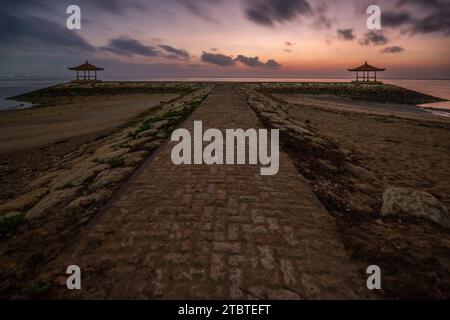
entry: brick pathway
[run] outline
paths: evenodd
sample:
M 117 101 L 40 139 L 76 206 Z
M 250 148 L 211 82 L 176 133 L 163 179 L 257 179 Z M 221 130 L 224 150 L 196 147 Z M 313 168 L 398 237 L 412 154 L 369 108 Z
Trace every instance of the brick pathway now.
M 285 153 L 280 154 L 280 172 L 275 176 L 260 176 L 259 165 L 221 166 L 194 165 L 190 166 L 174 166 L 169 158 L 172 146 L 169 142 L 149 164 L 113 206 L 57 263 L 63 271 L 70 263 L 81 266 L 83 290 L 70 292 L 65 289 L 52 291 L 55 297 L 68 298 L 264 298 L 363 298 L 367 296 L 363 271 L 352 264 L 338 236 L 335 221 L 320 204 Z M 231 85 L 218 85 L 204 102 L 185 123 L 185 127 L 192 130 L 194 120 L 203 120 L 203 128 L 258 128 L 262 126 L 253 112 L 242 100 Z

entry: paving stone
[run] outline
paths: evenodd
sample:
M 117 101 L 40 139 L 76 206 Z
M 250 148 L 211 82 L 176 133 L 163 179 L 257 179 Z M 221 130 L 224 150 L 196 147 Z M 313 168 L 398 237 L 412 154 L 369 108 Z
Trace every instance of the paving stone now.
M 68 291 L 65 287 L 54 291 L 55 298 L 134 298 L 197 299 L 259 298 L 263 299 L 368 298 L 370 293 L 365 287 L 365 270 L 360 270 L 351 260 L 340 238 L 335 221 L 316 198 L 307 182 L 301 177 L 287 154 L 280 152 L 280 172 L 273 176 L 260 176 L 260 165 L 174 165 L 170 157 L 172 148 L 175 144 L 169 141 L 143 169 L 122 195 L 92 228 L 88 230 L 78 243 L 55 262 L 54 270 L 63 270 L 67 265 L 76 264 L 84 271 L 83 290 Z M 216 128 L 222 130 L 234 128 L 264 128 L 251 109 L 232 85 L 217 85 L 212 93 L 190 116 L 183 124 L 184 129 L 193 130 L 193 120 L 203 120 L 203 128 Z M 108 281 L 107 290 L 103 284 Z

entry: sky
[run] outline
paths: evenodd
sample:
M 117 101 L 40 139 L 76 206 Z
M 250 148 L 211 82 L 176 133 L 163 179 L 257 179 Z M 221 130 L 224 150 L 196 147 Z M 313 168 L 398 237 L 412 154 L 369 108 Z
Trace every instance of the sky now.
M 39 0 L 1 0 L 0 9 L 0 76 L 20 75 L 41 76 L 71 76 L 66 67 L 79 65 L 86 60 L 105 69 L 103 77 L 109 79 L 148 79 L 162 77 L 352 77 L 347 69 L 359 66 L 365 62 L 388 70 L 380 77 L 393 78 L 415 78 L 450 79 L 450 0 L 274 0 Z M 81 10 L 81 30 L 69 30 L 66 26 L 68 5 L 78 5 Z M 378 5 L 381 9 L 381 30 L 368 30 L 366 22 L 370 15 L 366 11 L 369 5 Z

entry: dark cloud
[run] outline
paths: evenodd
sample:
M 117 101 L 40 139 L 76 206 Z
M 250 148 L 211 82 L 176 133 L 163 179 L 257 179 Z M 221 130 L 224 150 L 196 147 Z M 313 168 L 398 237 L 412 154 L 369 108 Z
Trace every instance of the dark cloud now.
M 326 3 L 320 3 L 314 10 L 314 16 L 315 14 L 314 20 L 312 24 L 313 29 L 322 30 L 329 29 L 332 27 L 333 23 L 333 19 L 329 17 L 327 13 L 328 9 L 328 7 Z
M 212 15 L 211 11 L 211 7 L 214 6 L 220 5 L 224 2 L 221 0 L 174 0 L 183 6 L 190 12 L 195 15 L 204 19 L 211 22 L 217 22 L 215 18 Z
M 137 11 L 144 11 L 148 10 L 148 8 L 144 1 L 129 0 L 125 1 L 117 0 L 93 0 L 85 1 L 82 0 L 77 2 L 82 7 L 86 1 L 85 5 L 90 5 L 96 8 L 106 12 L 119 15 L 123 14 L 129 10 L 133 9 Z
M 388 42 L 388 38 L 380 31 L 370 31 L 365 34 L 364 38 L 360 43 L 363 45 L 383 45 L 387 43 Z
M 329 29 L 331 28 L 333 24 L 333 20 L 324 14 L 321 14 L 317 16 L 312 24 L 312 27 L 315 29 L 320 30 Z
M 282 66 L 279 63 L 272 59 L 269 60 L 265 63 L 259 60 L 259 57 L 247 57 L 243 55 L 238 55 L 235 61 L 239 62 L 245 65 L 253 68 L 256 67 L 260 67 L 277 68 Z
M 390 46 L 392 47 L 387 47 L 380 51 L 383 53 L 398 53 L 404 51 L 405 49 L 401 47 L 397 46 Z
M 92 6 L 97 8 L 103 11 L 105 11 L 116 14 L 122 14 L 128 9 L 127 7 L 127 3 L 122 1 L 116 0 L 91 0 L 90 2 Z
M 242 55 L 238 55 L 234 60 L 232 56 L 228 56 L 223 54 L 215 54 L 204 52 L 203 53 L 200 59 L 204 62 L 224 67 L 233 66 L 238 62 L 252 68 L 278 68 L 282 65 L 273 59 L 271 59 L 264 63 L 264 62 L 259 59 L 259 57 L 249 57 Z
M 400 7 L 408 5 L 413 5 L 417 7 L 422 11 L 424 11 L 426 15 L 420 18 L 411 18 L 411 26 L 408 30 L 413 34 L 420 33 L 424 34 L 433 33 L 440 33 L 446 36 L 450 36 L 450 0 L 399 0 L 396 5 Z
M 152 46 L 144 44 L 138 40 L 128 37 L 123 36 L 117 38 L 111 39 L 107 45 L 99 49 L 106 51 L 111 52 L 118 55 L 128 56 L 130 57 L 135 55 L 139 56 L 152 57 L 159 57 L 169 59 L 175 59 L 182 60 L 186 61 L 190 59 L 189 53 L 185 50 L 176 48 L 172 46 L 166 44 L 162 44 L 157 47 Z
M 235 60 L 247 66 L 252 67 L 260 67 L 264 66 L 264 63 L 259 60 L 259 57 L 247 57 L 239 54 Z
M 67 29 L 64 24 L 59 24 L 42 18 L 30 16 L 22 16 L 20 17 L 0 12 L 0 41 L 3 45 L 7 44 L 20 45 L 29 45 L 38 44 L 43 47 L 51 47 L 53 51 L 62 48 L 76 50 L 83 52 L 88 51 L 93 51 L 96 49 L 75 32 Z
M 174 47 L 167 45 L 160 45 L 159 47 L 166 51 L 166 52 L 170 54 L 170 55 L 166 57 L 171 58 L 172 58 L 184 60 L 188 60 L 189 58 L 189 54 L 186 50 L 174 48 Z
M 293 46 L 293 43 L 288 41 L 286 41 L 285 44 L 287 46 Z
M 211 53 L 203 52 L 201 59 L 204 62 L 217 65 L 220 66 L 226 67 L 227 66 L 231 66 L 235 65 L 235 61 L 231 56 L 227 56 L 219 53 L 215 54 Z
M 154 47 L 145 45 L 138 41 L 138 40 L 127 37 L 121 37 L 115 38 L 110 40 L 107 46 L 102 47 L 101 49 L 120 55 L 130 56 L 137 55 L 149 57 L 154 57 L 161 56 L 161 52 Z
M 38 0 L 16 0 L 14 1 L 4 1 L 2 4 L 2 11 L 8 12 L 12 12 L 17 13 L 20 9 L 23 13 L 23 11 L 28 9 L 35 10 L 41 8 L 46 9 L 46 10 L 51 8 L 51 4 L 47 3 L 43 3 L 42 1 Z
M 273 59 L 269 59 L 271 60 L 268 60 L 265 64 L 266 67 L 271 68 L 278 68 L 282 66 L 282 65 L 278 63 L 278 62 Z
M 446 36 L 450 36 L 450 7 L 446 11 L 442 11 L 434 13 L 430 15 L 425 18 L 415 22 L 412 28 L 412 33 L 422 33 L 426 34 L 428 33 L 439 32 Z
M 343 40 L 353 41 L 356 37 L 353 32 L 355 31 L 352 29 L 338 29 L 337 32 L 339 38 Z
M 425 8 L 434 8 L 439 7 L 445 4 L 447 2 L 444 0 L 445 1 L 437 0 L 400 0 L 397 2 L 397 6 L 410 5 L 416 5 Z
M 381 20 L 383 28 L 384 27 L 397 27 L 401 26 L 405 24 L 411 23 L 412 19 L 411 15 L 407 12 L 385 12 L 387 13 L 382 13 Z
M 140 11 L 144 11 L 148 10 L 145 0 L 129 0 L 125 1 L 121 0 L 78 0 L 74 3 L 59 1 L 28 0 L 15 0 L 13 1 L 3 1 L 6 3 L 2 3 L 2 8 L 3 10 L 16 13 L 20 11 L 34 12 L 38 10 L 50 12 L 60 13 L 61 6 L 65 8 L 71 4 L 75 4 L 81 7 L 81 9 L 89 9 L 89 11 L 96 8 L 96 12 L 101 11 L 113 14 L 121 15 L 131 10 Z
M 301 15 L 312 14 L 312 8 L 306 0 L 250 0 L 245 12 L 248 19 L 258 24 L 268 26 L 272 26 L 276 23 L 281 23 L 292 20 Z

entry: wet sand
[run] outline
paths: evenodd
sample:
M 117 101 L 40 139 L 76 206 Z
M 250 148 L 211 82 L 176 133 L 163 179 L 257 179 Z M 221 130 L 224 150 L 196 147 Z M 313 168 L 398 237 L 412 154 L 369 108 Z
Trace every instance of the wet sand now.
M 63 103 L 57 106 L 48 106 L 26 110 L 8 111 L 0 112 L 0 148 L 2 152 L 39 146 L 57 142 L 81 135 L 89 134 L 113 128 L 130 121 L 139 114 L 158 105 L 163 101 L 174 99 L 177 95 L 173 94 L 144 94 L 139 95 L 115 96 L 86 97 L 78 98 L 76 102 L 67 104 Z
M 450 119 L 433 115 L 412 105 L 387 104 L 342 98 L 305 95 L 276 95 L 277 98 L 290 102 L 289 115 L 295 119 L 302 121 L 308 120 L 313 130 L 328 137 L 341 146 L 354 152 L 363 166 L 375 173 L 377 177 L 383 184 L 383 188 L 392 187 L 409 187 L 427 191 L 436 196 L 450 208 L 450 168 L 448 164 L 450 160 Z
M 448 254 L 450 247 L 450 234 L 448 230 L 428 220 L 413 217 L 405 213 L 389 216 L 380 216 L 383 191 L 390 187 L 409 187 L 414 189 L 428 191 L 441 201 L 448 209 L 450 206 L 450 119 L 433 115 L 419 109 L 413 104 L 405 105 L 386 103 L 376 103 L 339 97 L 316 95 L 285 94 L 274 96 L 279 101 L 290 101 L 284 108 L 289 119 L 296 123 L 305 125 L 315 133 L 334 143 L 342 150 L 349 151 L 349 157 L 360 166 L 368 170 L 370 174 L 359 176 L 355 182 L 359 186 L 364 186 L 363 191 L 354 189 L 351 185 L 340 195 L 340 199 L 345 202 L 345 191 L 350 192 L 350 201 L 365 199 L 370 203 L 374 202 L 373 212 L 362 213 L 349 211 L 339 212 L 340 207 L 333 207 L 334 203 L 327 196 L 327 181 L 314 181 L 316 172 L 310 178 L 317 194 L 330 212 L 335 212 L 342 239 L 347 249 L 362 268 L 375 263 L 381 268 L 383 276 L 381 293 L 384 299 L 448 299 L 450 295 L 450 258 Z M 307 163 L 299 162 L 298 167 L 300 173 L 310 168 Z M 328 177 L 328 181 L 338 192 L 339 188 L 335 183 L 334 177 Z M 355 177 L 351 175 L 341 179 L 351 181 Z M 312 157 L 312 164 L 321 159 Z
M 368 114 L 391 116 L 397 116 L 407 118 L 412 118 L 420 120 L 428 119 L 438 121 L 442 120 L 442 117 L 434 115 L 415 105 L 389 103 L 385 103 L 370 101 L 360 100 L 344 97 L 338 97 L 331 95 L 321 95 L 299 94 L 279 95 L 274 94 L 274 96 L 290 103 L 320 108 L 327 108 L 334 110 L 362 112 Z

